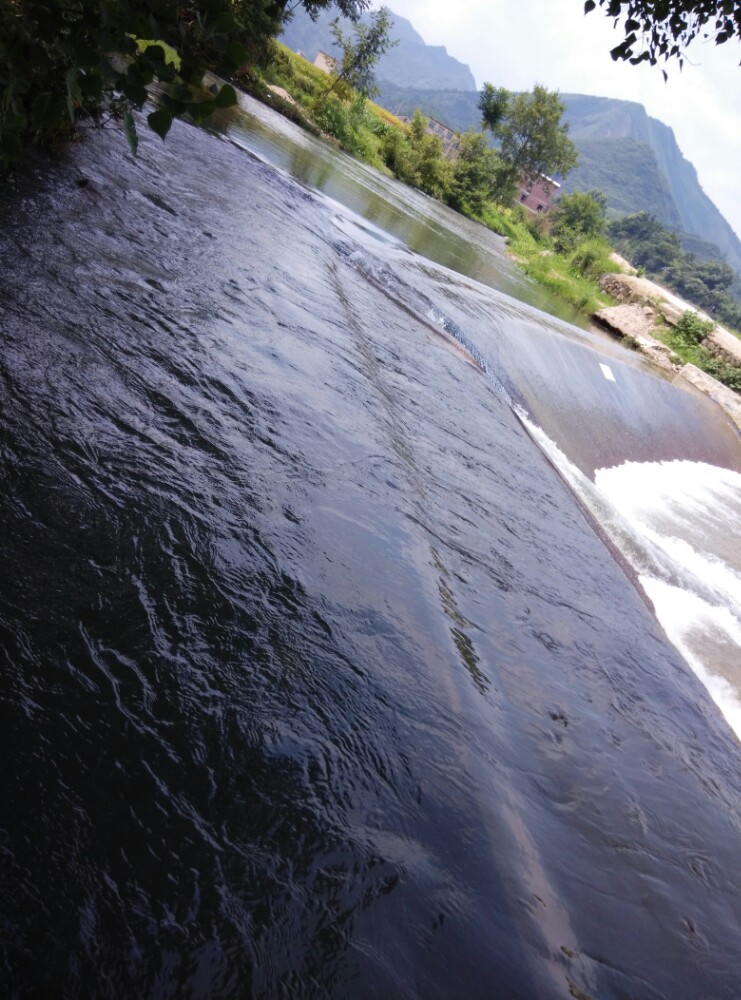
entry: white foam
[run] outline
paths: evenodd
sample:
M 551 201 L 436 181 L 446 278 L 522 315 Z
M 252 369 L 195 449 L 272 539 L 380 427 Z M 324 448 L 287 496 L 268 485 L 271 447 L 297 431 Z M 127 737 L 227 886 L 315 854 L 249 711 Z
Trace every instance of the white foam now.
M 688 514 L 724 521 L 729 529 L 741 523 L 741 475 L 723 468 L 687 461 L 644 463 L 629 462 L 613 468 L 598 469 L 595 474 L 595 486 L 625 513 L 645 522 L 657 513 L 684 523 Z M 741 560 L 741 538 L 738 553 Z
M 647 548 L 662 552 L 667 557 L 678 583 L 711 603 L 726 607 L 741 623 L 741 474 L 702 463 L 677 461 L 660 463 L 626 463 L 620 467 L 596 470 L 595 485 L 599 493 L 628 520 Z
M 681 461 L 658 463 L 626 463 L 618 467 L 597 470 L 594 484 L 519 407 L 517 412 L 525 427 L 635 570 L 667 636 L 705 686 L 728 723 L 741 741 L 741 474 L 706 464 Z
M 699 632 L 713 632 L 738 648 L 741 654 L 741 628 L 733 615 L 725 608 L 714 607 L 696 595 L 658 580 L 641 576 L 639 581 L 653 605 L 657 617 L 668 637 L 691 667 L 708 691 L 737 737 L 741 740 L 741 690 L 738 685 L 718 673 L 694 651 L 690 638 Z M 741 674 L 741 660 L 739 660 L 739 674 Z

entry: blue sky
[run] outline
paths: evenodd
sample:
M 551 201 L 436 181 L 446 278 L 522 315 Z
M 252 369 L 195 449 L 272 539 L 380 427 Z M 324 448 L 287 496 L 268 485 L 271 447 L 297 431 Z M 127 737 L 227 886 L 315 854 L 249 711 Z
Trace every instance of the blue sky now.
M 394 12 L 409 19 L 428 44 L 444 44 L 450 55 L 469 65 L 480 87 L 484 80 L 516 90 L 530 89 L 537 82 L 562 92 L 575 92 L 642 102 L 649 114 L 672 127 L 682 152 L 696 167 L 701 185 L 741 238 L 741 44 L 732 41 L 720 46 L 700 41 L 691 46 L 683 71 L 669 63 L 667 84 L 658 68 L 614 63 L 608 53 L 624 36 L 599 9 L 585 17 L 581 0 L 440 0 L 387 0 L 386 4 Z

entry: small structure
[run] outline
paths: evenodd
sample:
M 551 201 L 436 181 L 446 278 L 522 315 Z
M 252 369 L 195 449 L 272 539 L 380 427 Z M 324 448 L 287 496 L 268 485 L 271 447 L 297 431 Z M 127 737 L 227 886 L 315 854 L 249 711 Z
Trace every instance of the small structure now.
M 438 120 L 430 116 L 426 116 L 426 130 L 428 134 L 436 135 L 441 140 L 443 148 L 443 154 L 450 159 L 455 159 L 460 148 L 460 136 L 457 132 Z M 398 119 L 407 125 L 411 124 L 412 118 L 405 115 L 397 115 Z
M 336 59 L 330 55 L 320 50 L 315 59 L 313 65 L 329 75 L 339 73 L 339 65 Z
M 552 199 L 561 186 L 557 182 L 543 174 L 538 175 L 535 179 L 523 173 L 520 178 L 518 203 L 535 214 L 547 213 L 552 206 Z

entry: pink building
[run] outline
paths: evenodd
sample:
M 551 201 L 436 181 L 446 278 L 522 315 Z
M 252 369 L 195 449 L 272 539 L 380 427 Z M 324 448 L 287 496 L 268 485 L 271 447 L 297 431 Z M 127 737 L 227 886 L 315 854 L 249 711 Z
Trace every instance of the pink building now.
M 559 184 L 550 178 L 542 174 L 535 179 L 523 174 L 520 180 L 518 202 L 533 213 L 544 213 L 549 211 L 553 197 L 560 188 Z

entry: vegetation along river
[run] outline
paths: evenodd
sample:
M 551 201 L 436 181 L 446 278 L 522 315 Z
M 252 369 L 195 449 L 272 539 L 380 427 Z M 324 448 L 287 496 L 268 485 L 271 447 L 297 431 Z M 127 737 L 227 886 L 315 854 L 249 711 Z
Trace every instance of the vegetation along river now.
M 0 994 L 13 998 L 562 998 L 737 998 L 741 990 L 741 793 L 740 452 L 738 436 L 706 398 L 668 382 L 619 345 L 577 326 L 509 263 L 499 238 L 367 169 L 248 101 L 209 133 L 176 122 L 165 144 L 145 133 L 135 161 L 117 133 L 99 132 L 2 198 L 0 242 L 0 552 L 2 795 L 0 799 Z

